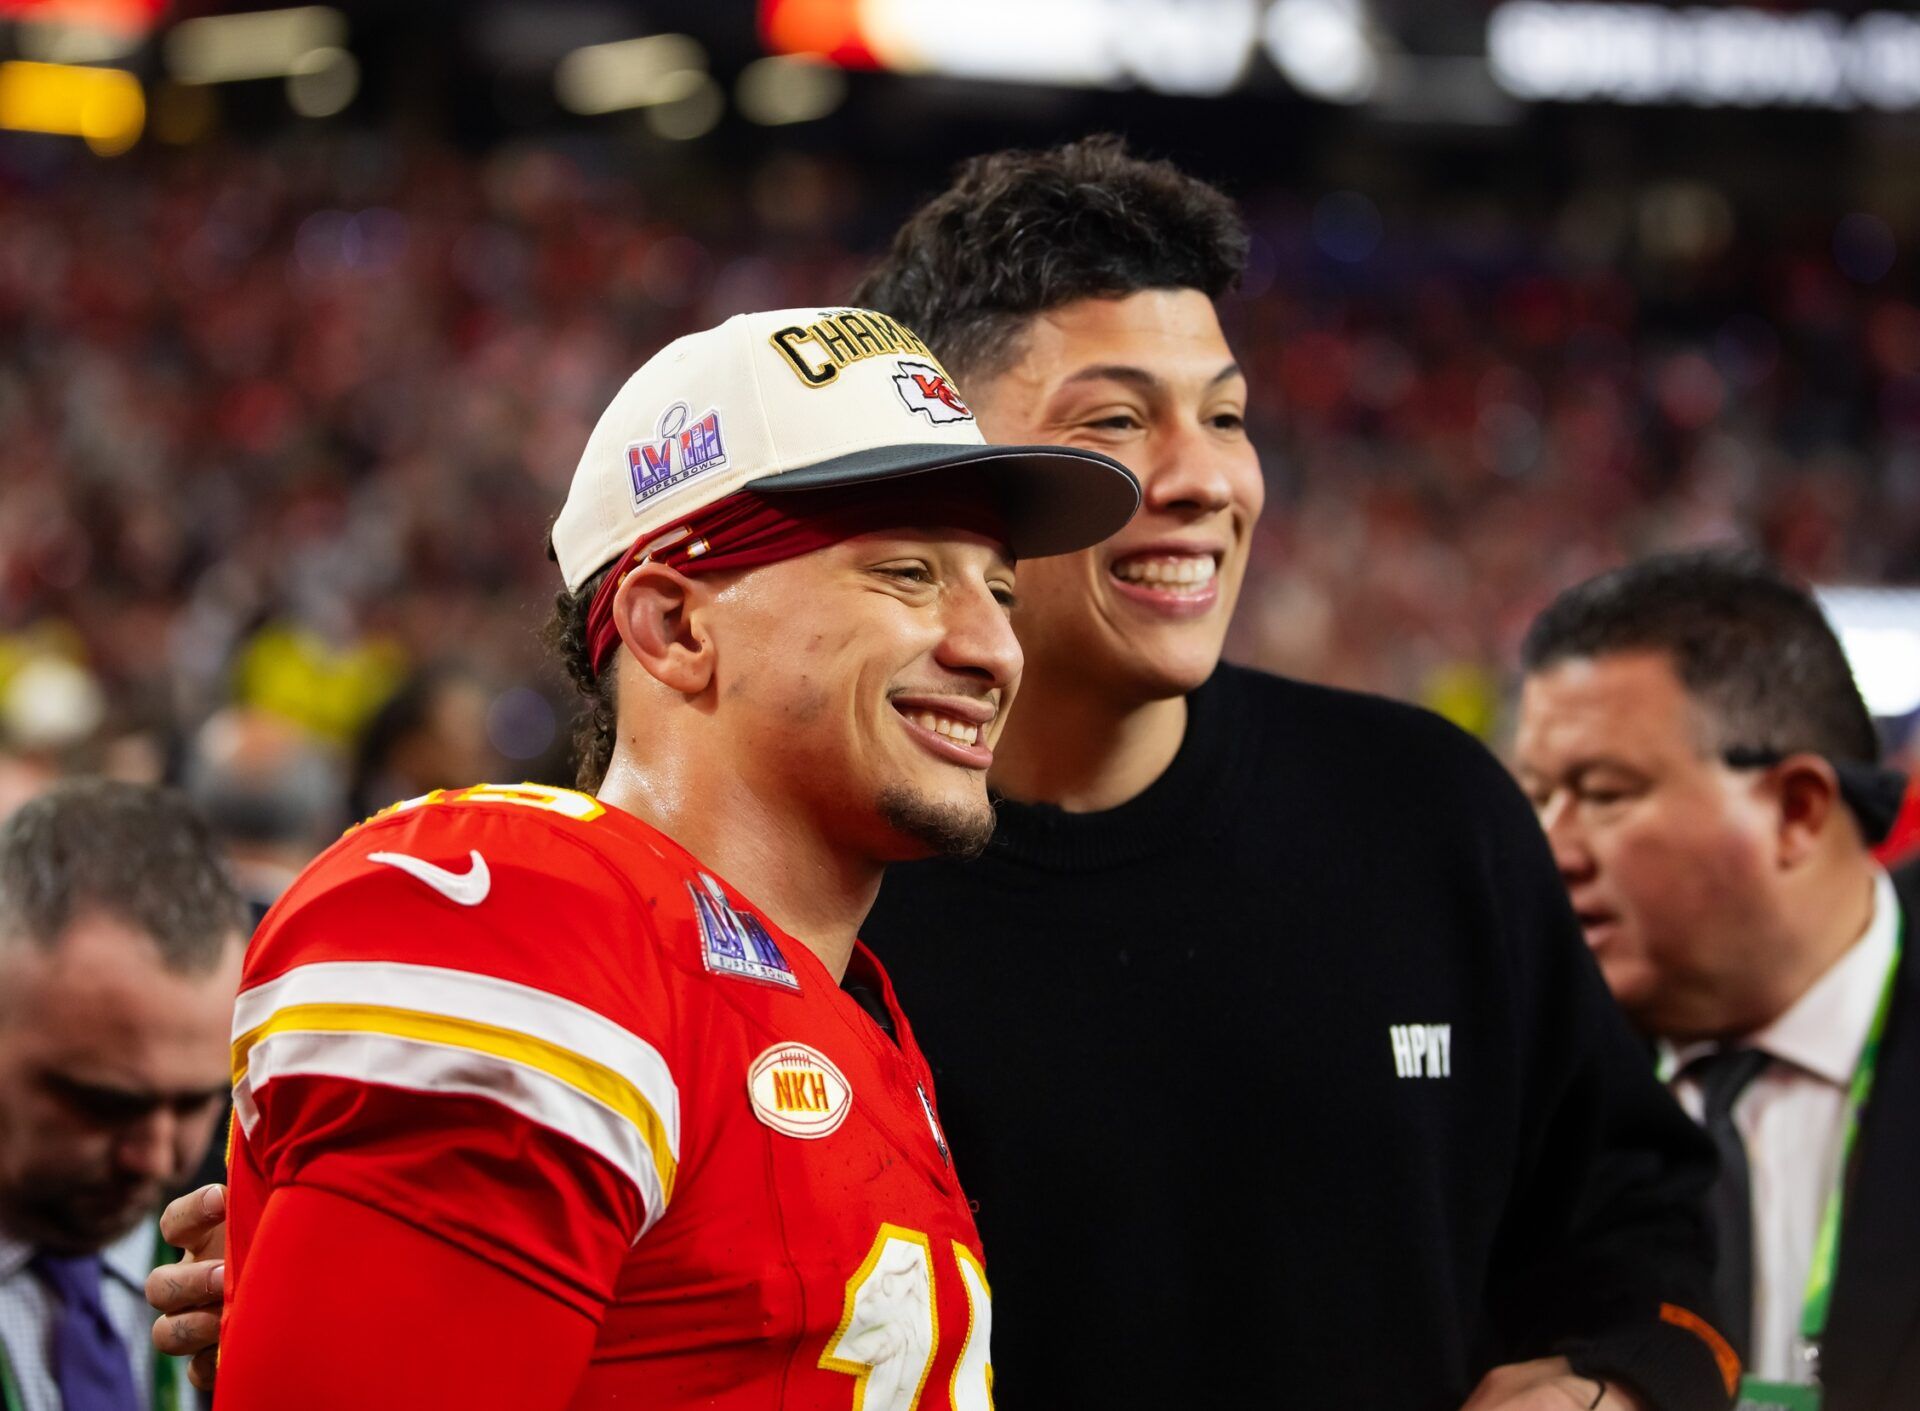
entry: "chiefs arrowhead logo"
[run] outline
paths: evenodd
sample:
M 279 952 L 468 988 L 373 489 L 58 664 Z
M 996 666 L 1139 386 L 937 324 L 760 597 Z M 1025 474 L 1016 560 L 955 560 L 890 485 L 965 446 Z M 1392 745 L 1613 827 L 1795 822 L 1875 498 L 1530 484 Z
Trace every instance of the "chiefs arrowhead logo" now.
M 892 379 L 904 405 L 911 411 L 925 414 L 935 424 L 973 420 L 973 414 L 944 372 L 932 364 L 902 359 L 897 364 L 899 371 Z

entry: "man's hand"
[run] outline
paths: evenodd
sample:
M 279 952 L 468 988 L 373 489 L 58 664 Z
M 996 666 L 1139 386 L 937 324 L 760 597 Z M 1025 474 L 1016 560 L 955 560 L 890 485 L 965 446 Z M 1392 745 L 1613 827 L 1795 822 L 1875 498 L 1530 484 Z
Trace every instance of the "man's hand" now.
M 186 1252 L 182 1261 L 156 1268 L 147 1279 L 146 1295 L 150 1304 L 163 1315 L 153 1324 L 152 1341 L 160 1352 L 176 1356 L 191 1356 L 189 1379 L 198 1388 L 210 1391 L 214 1384 L 221 1312 L 224 1298 L 224 1263 L 226 1188 L 209 1184 L 168 1204 L 159 1221 L 163 1239 Z
M 1486 1375 L 1461 1411 L 1576 1411 L 1597 1407 L 1601 1411 L 1648 1411 L 1643 1400 L 1623 1387 L 1608 1383 L 1603 1397 L 1600 1382 L 1573 1374 L 1566 1358 L 1553 1358 L 1497 1367 Z

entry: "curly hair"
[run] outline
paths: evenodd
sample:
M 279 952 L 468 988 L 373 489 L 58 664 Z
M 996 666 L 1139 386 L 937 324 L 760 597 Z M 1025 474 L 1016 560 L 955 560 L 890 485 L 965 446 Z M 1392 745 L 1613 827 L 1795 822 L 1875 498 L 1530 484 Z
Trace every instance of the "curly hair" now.
M 956 377 L 1000 372 L 1017 356 L 1020 333 L 1032 316 L 1083 298 L 1121 296 L 1148 289 L 1196 289 L 1216 299 L 1234 286 L 1245 266 L 1250 241 L 1239 212 L 1226 194 L 1166 162 L 1136 158 L 1117 135 L 1099 135 L 1041 151 L 1004 151 L 970 159 L 958 168 L 952 184 L 909 216 L 879 264 L 858 284 L 852 302 L 894 316 L 926 341 Z
M 553 612 L 542 635 L 582 699 L 574 725 L 576 787 L 588 793 L 596 790 L 606 775 L 617 738 L 617 703 L 614 672 L 596 673 L 588 645 L 587 622 L 590 607 L 607 573 L 612 570 L 611 564 L 588 578 L 576 592 L 563 588 L 556 594 Z

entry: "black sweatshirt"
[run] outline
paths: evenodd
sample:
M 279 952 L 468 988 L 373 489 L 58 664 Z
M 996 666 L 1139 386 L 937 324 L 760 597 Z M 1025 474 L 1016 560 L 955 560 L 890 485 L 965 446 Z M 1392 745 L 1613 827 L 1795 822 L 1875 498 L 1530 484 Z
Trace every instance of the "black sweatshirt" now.
M 1128 805 L 1088 816 L 1006 802 L 984 858 L 895 868 L 867 928 L 934 1067 L 956 1166 L 977 1207 L 994 1294 L 995 1394 L 1007 1411 L 1224 1406 L 1456 1411 L 1486 1368 L 1566 1351 L 1579 1367 L 1638 1388 L 1662 1411 L 1722 1408 L 1731 1402 L 1707 1339 L 1660 1315 L 1663 1303 L 1707 1314 L 1707 1234 L 1697 1206 L 1713 1174 L 1710 1148 L 1660 1086 L 1586 952 L 1535 818 L 1503 770 L 1481 746 L 1437 717 L 1408 707 L 1223 666 L 1191 699 L 1188 733 L 1170 770 Z

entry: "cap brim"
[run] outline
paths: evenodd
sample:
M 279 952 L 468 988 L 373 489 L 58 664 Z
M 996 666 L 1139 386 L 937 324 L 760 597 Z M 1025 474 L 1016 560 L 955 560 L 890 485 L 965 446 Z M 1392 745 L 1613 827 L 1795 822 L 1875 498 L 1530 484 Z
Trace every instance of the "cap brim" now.
M 1008 523 L 1009 547 L 1017 558 L 1037 558 L 1073 552 L 1103 541 L 1128 523 L 1140 504 L 1140 487 L 1131 473 L 1114 460 L 1094 452 L 1051 446 L 963 446 L 921 444 L 881 447 L 848 454 L 747 482 L 746 488 L 766 495 L 897 480 L 936 473 L 971 471 L 984 475 L 1002 500 Z

